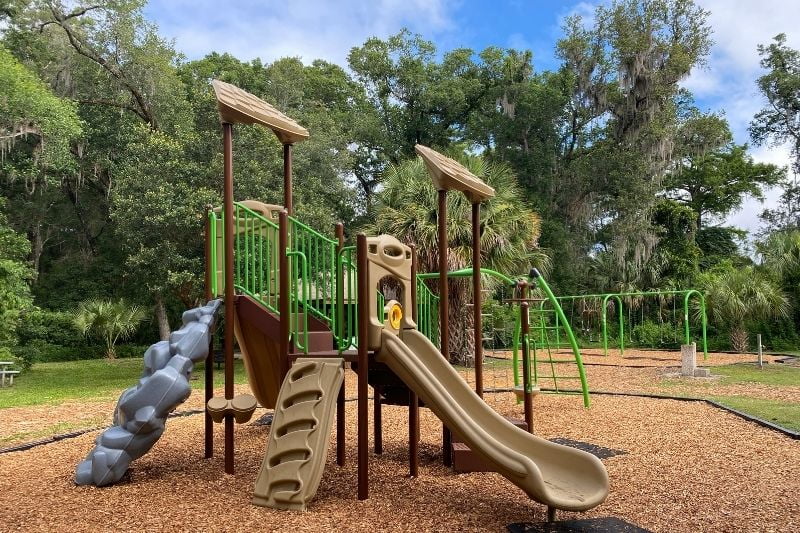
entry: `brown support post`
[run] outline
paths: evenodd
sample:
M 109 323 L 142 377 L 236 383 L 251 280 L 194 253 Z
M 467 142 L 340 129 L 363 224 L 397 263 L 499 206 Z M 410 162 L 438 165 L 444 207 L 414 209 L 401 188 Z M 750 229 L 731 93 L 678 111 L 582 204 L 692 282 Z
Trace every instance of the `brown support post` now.
M 364 234 L 358 234 L 357 239 L 357 274 L 358 278 L 357 293 L 357 300 L 359 308 L 358 323 L 358 431 L 358 500 L 368 499 L 369 488 L 368 455 L 368 329 L 369 320 L 368 313 L 368 297 L 375 297 L 369 293 L 368 282 L 367 239 Z
M 528 339 L 529 335 L 529 304 L 526 300 L 528 296 L 528 284 L 524 281 L 520 281 L 520 298 L 521 328 L 522 342 L 523 386 L 524 410 L 526 424 L 530 433 L 534 433 L 533 424 L 533 414 L 532 395 L 530 389 L 530 384 L 531 380 L 530 373 L 530 356 Z
M 233 399 L 233 370 L 234 315 L 235 311 L 234 297 L 234 219 L 232 141 L 232 123 L 223 123 L 224 186 L 223 196 L 224 236 L 225 247 L 224 252 L 225 274 L 224 304 L 225 312 L 224 337 L 225 374 L 225 397 L 227 401 Z M 227 414 L 224 420 L 225 430 L 225 473 L 234 474 L 234 439 L 233 414 Z
M 409 473 L 411 477 L 417 477 L 419 468 L 419 404 L 417 394 L 410 389 L 409 390 L 408 434 L 409 440 Z M 416 323 L 418 318 L 417 301 L 417 253 L 416 246 L 411 245 L 412 255 L 411 288 L 412 320 Z
M 479 397 L 483 398 L 483 346 L 482 313 L 481 275 L 480 240 L 480 204 L 476 202 L 472 204 L 472 230 L 473 298 L 474 342 L 474 356 L 476 387 L 476 392 Z
M 417 394 L 409 389 L 409 473 L 411 477 L 417 477 L 419 470 L 419 442 L 420 438 L 419 421 L 419 403 Z
M 289 367 L 288 363 L 290 355 L 290 315 L 289 284 L 289 274 L 288 257 L 286 254 L 288 246 L 288 214 L 286 210 L 279 212 L 279 248 L 278 252 L 279 274 L 279 303 L 280 325 L 280 360 L 281 382 L 285 377 L 288 372 Z
M 212 211 L 212 207 L 207 205 L 205 213 L 205 233 L 204 237 L 205 243 L 205 274 L 204 278 L 206 303 L 214 297 L 211 290 L 211 276 L 216 274 L 211 272 L 211 222 L 209 217 Z M 204 386 L 204 391 L 205 405 L 207 405 L 209 400 L 213 398 L 213 364 L 214 356 L 213 352 L 214 342 L 213 330 L 209 336 L 209 349 L 205 364 L 204 375 L 205 379 Z M 204 457 L 207 459 L 213 457 L 213 422 L 207 410 L 204 418 Z
M 346 456 L 345 439 L 346 435 L 345 416 L 345 387 L 343 382 L 338 394 L 337 403 L 336 449 L 337 459 L 337 465 L 344 466 L 346 461 Z M 336 321 L 337 327 L 341 328 L 340 331 L 344 331 L 343 325 L 344 315 L 343 303 L 344 299 L 343 276 L 343 270 L 337 262 L 336 271 Z M 341 251 L 344 245 L 344 227 L 342 223 L 338 223 L 335 228 L 338 244 L 337 252 Z M 336 330 L 335 334 L 339 334 Z
M 447 251 L 448 247 L 447 230 L 447 207 L 446 202 L 447 194 L 446 190 L 438 190 L 438 235 L 439 257 L 440 332 L 440 349 L 445 359 L 449 362 L 449 315 Z M 442 442 L 443 452 L 443 462 L 445 466 L 452 466 L 451 445 L 452 439 L 449 429 L 443 424 Z
M 379 455 L 383 453 L 382 445 L 382 413 L 381 392 L 382 390 L 380 386 L 373 387 L 373 414 L 374 428 L 373 432 L 374 448 L 374 454 Z
M 284 206 L 290 216 L 293 214 L 293 201 L 292 178 L 292 143 L 287 143 L 283 145 L 284 173 Z

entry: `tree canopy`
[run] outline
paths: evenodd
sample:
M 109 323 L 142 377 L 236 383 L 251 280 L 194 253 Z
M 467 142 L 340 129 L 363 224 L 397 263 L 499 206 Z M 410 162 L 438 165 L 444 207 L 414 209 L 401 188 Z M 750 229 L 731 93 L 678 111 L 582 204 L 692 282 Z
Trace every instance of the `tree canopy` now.
M 705 65 L 713 43 L 709 13 L 691 0 L 614 0 L 600 5 L 590 19 L 568 17 L 553 47 L 559 64 L 551 70 L 536 69 L 532 51 L 503 47 L 438 49 L 432 41 L 405 29 L 387 37 L 372 37 L 349 51 L 346 65 L 289 57 L 246 61 L 217 51 L 190 62 L 144 13 L 145 0 L 62 1 L 58 0 L 0 1 L 0 197 L 7 199 L 1 227 L 17 252 L 3 259 L 17 307 L 33 303 L 50 310 L 70 310 L 86 299 L 124 299 L 152 311 L 147 327 L 165 338 L 179 313 L 202 295 L 203 209 L 221 203 L 221 131 L 210 80 L 228 81 L 276 106 L 311 131 L 310 139 L 294 147 L 295 214 L 323 234 L 344 221 L 348 238 L 360 230 L 394 232 L 420 245 L 423 258 L 436 253 L 429 233 L 435 224 L 435 196 L 413 151 L 420 142 L 461 158 L 498 187 L 498 198 L 484 208 L 485 261 L 504 270 L 524 271 L 528 264 L 549 265 L 551 286 L 560 294 L 615 289 L 637 290 L 694 285 L 711 269 L 761 268 L 743 248 L 744 232 L 723 223 L 747 198 L 762 199 L 767 187 L 783 186 L 784 203 L 764 213 L 766 243 L 771 233 L 798 227 L 800 194 L 783 169 L 754 161 L 747 145 L 734 140 L 724 114 L 703 112 L 681 84 L 692 71 Z M 768 103 L 750 125 L 754 144 L 789 143 L 798 155 L 798 55 L 781 35 L 759 49 L 765 71 L 757 85 Z M 281 202 L 281 146 L 273 134 L 261 127 L 236 127 L 235 197 Z M 454 265 L 466 265 L 464 206 L 454 200 Z

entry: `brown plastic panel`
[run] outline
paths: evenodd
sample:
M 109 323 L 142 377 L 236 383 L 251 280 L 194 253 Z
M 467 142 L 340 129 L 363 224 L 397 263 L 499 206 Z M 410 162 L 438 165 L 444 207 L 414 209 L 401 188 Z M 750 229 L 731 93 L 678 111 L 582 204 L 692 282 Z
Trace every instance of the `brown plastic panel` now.
M 257 505 L 280 509 L 304 510 L 315 495 L 324 469 L 338 394 L 344 379 L 343 358 L 327 359 L 299 358 L 290 369 L 280 389 L 265 456 L 255 486 L 252 502 Z
M 279 346 L 279 318 L 268 311 L 261 305 L 249 296 L 240 295 L 235 298 L 236 308 L 234 330 L 237 341 L 243 357 L 250 387 L 254 395 L 262 406 L 266 408 L 274 408 L 280 387 L 281 371 L 281 356 Z
M 369 290 L 379 290 L 378 284 L 382 278 L 389 276 L 395 279 L 401 286 L 400 304 L 403 311 L 403 316 L 401 320 L 401 328 L 417 328 L 413 320 L 411 272 L 412 255 L 411 248 L 403 244 L 393 236 L 385 235 L 367 238 L 367 251 Z M 381 333 L 384 327 L 384 323 L 378 319 L 377 298 L 368 298 L 368 308 L 369 324 L 368 341 L 369 349 L 378 349 L 381 344 Z
M 235 422 L 240 424 L 248 422 L 251 418 L 257 406 L 256 398 L 248 394 L 236 395 L 232 400 L 227 400 L 222 397 L 215 397 L 208 400 L 206 408 L 212 420 L 216 423 L 221 423 L 228 414 L 233 415 Z
M 462 165 L 454 160 L 424 145 L 416 144 L 415 149 L 416 153 L 421 156 L 425 163 L 437 189 L 446 191 L 454 190 L 463 192 L 472 203 L 479 203 L 495 195 L 494 189 L 473 174 Z
M 217 101 L 221 122 L 233 124 L 259 124 L 272 130 L 283 144 L 290 144 L 302 141 L 309 137 L 309 132 L 292 119 L 288 117 L 263 100 L 233 85 L 214 79 L 212 83 Z

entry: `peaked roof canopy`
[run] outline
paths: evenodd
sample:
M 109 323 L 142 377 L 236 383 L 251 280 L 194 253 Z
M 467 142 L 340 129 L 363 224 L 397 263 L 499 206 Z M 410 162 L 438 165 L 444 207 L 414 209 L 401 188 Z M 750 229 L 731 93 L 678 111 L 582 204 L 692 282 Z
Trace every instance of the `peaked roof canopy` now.
M 439 190 L 455 190 L 463 192 L 471 202 L 478 203 L 495 196 L 495 190 L 473 174 L 462 165 L 454 160 L 426 146 L 418 144 L 414 147 L 416 152 L 424 160 L 435 185 Z
M 217 80 L 212 80 L 212 85 L 214 89 L 221 121 L 225 123 L 259 124 L 272 130 L 282 143 L 294 143 L 302 141 L 309 137 L 309 132 L 292 119 L 288 117 L 263 100 L 233 85 Z

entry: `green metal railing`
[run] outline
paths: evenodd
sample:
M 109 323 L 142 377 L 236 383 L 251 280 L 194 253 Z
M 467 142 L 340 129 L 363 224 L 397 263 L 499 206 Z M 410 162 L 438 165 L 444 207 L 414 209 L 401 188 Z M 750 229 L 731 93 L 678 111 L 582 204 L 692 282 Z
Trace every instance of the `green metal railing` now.
M 290 318 L 290 334 L 296 347 L 301 351 L 308 353 L 309 315 L 323 322 L 333 333 L 337 349 L 341 351 L 357 345 L 357 278 L 354 246 L 346 246 L 339 250 L 338 242 L 323 235 L 293 217 L 288 217 L 288 248 L 284 252 L 289 260 Z M 275 222 L 237 202 L 234 206 L 235 235 L 234 246 L 234 286 L 237 292 L 251 296 L 273 313 L 279 313 L 279 227 Z M 208 212 L 210 230 L 211 290 L 213 295 L 220 295 L 224 289 L 224 240 L 222 210 Z M 420 331 L 433 340 L 439 299 L 423 283 L 417 283 L 418 317 L 422 317 Z M 378 291 L 378 312 L 383 319 L 384 296 Z

